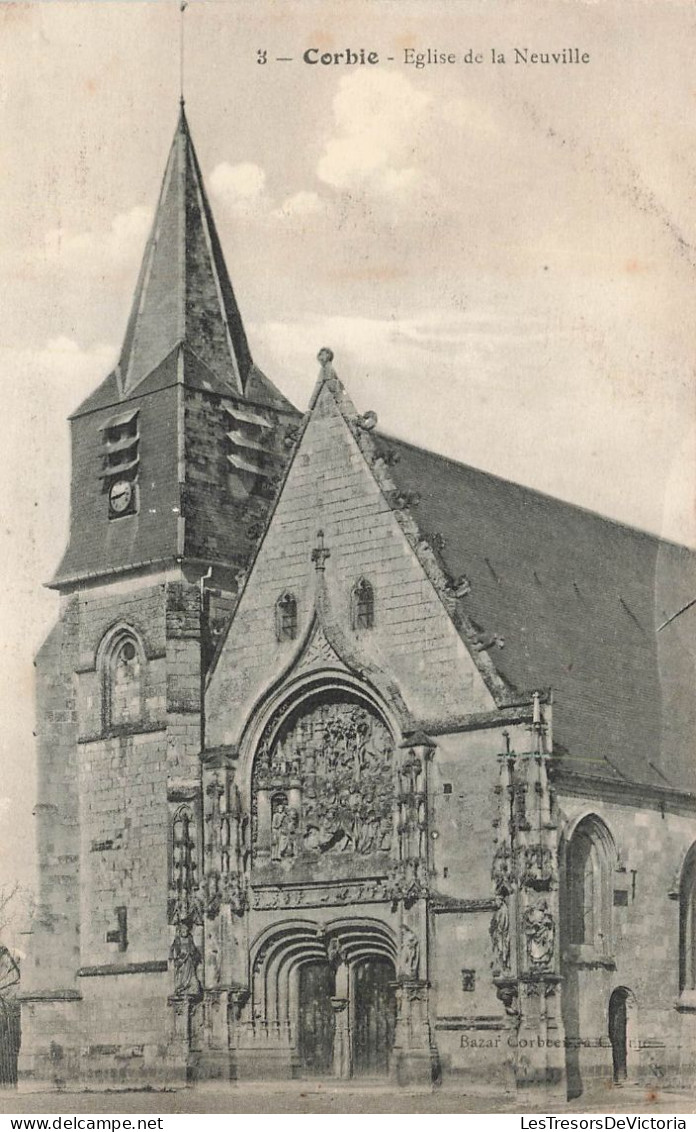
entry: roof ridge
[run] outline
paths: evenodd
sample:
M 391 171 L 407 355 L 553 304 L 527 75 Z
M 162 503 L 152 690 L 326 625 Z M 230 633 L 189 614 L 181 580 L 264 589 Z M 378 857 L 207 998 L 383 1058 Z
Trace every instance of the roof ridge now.
M 392 434 L 379 430 L 374 435 L 387 442 L 399 444 L 443 462 L 488 478 L 502 484 L 508 485 L 526 493 L 585 514 L 600 521 L 641 536 L 653 541 L 687 551 L 696 556 L 696 547 L 667 538 L 656 533 L 604 514 L 586 506 L 539 489 L 465 462 Z

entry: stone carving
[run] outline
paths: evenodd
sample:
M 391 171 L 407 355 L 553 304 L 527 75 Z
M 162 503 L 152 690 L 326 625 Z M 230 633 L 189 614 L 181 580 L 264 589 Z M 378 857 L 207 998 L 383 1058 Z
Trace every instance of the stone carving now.
M 213 919 L 219 914 L 223 904 L 229 907 L 233 915 L 242 915 L 247 906 L 247 897 L 245 884 L 243 876 L 235 872 L 222 875 L 216 870 L 212 870 L 206 874 L 203 898 L 203 903 L 205 914 L 209 919 Z
M 523 928 L 526 938 L 527 954 L 532 970 L 542 970 L 548 968 L 553 960 L 555 936 L 555 925 L 553 917 L 545 900 L 541 900 L 526 910 L 523 919 Z
M 394 806 L 393 742 L 385 725 L 362 705 L 347 698 L 316 703 L 290 716 L 270 743 L 262 741 L 254 764 L 253 785 L 255 797 L 261 789 L 277 794 L 276 810 L 272 810 L 271 851 L 273 859 L 281 860 L 301 854 L 387 853 L 391 850 Z M 258 806 L 255 806 L 255 836 L 258 844 Z M 292 803 L 288 796 L 290 787 L 294 791 Z
M 345 962 L 345 958 L 344 953 L 339 941 L 335 936 L 328 940 L 327 949 L 327 955 L 330 965 L 336 970 L 339 966 Z
M 297 885 L 259 889 L 253 892 L 253 909 L 258 910 L 270 910 L 282 907 L 315 907 L 372 902 L 383 902 L 391 898 L 385 878 L 374 878 L 359 882 L 352 882 L 333 885 L 310 887 Z
M 335 667 L 346 669 L 344 665 L 328 640 L 322 627 L 318 626 L 313 632 L 305 650 L 296 667 L 296 673 L 312 667 Z
M 172 829 L 172 887 L 170 905 L 170 920 L 179 921 L 189 916 L 193 906 L 197 884 L 197 868 L 195 846 L 193 835 L 193 817 L 189 806 L 183 806 L 175 813 Z
M 525 847 L 522 868 L 522 883 L 529 888 L 540 890 L 549 888 L 554 879 L 555 873 L 553 855 L 549 847 L 538 845 L 532 845 Z
M 495 851 L 492 864 L 492 878 L 496 893 L 501 896 L 509 895 L 513 888 L 512 854 L 508 843 L 501 843 Z
M 496 993 L 498 998 L 502 1003 L 507 1014 L 511 1016 L 519 1015 L 518 991 L 516 983 L 512 981 L 500 981 L 497 986 Z
M 179 997 L 199 996 L 202 990 L 198 972 L 202 959 L 201 954 L 192 936 L 191 924 L 185 920 L 178 923 L 175 937 L 170 950 L 170 957 L 174 965 L 174 995 Z
M 426 875 L 422 862 L 414 858 L 397 862 L 390 871 L 387 883 L 387 892 L 394 909 L 401 900 L 406 908 L 411 907 L 415 901 L 427 894 L 428 890 Z
M 510 933 L 509 912 L 506 898 L 502 899 L 492 917 L 489 931 L 493 952 L 492 964 L 494 972 L 500 973 L 508 971 L 510 967 Z
M 419 964 L 419 942 L 414 932 L 406 925 L 402 925 L 401 930 L 399 948 L 399 968 L 401 975 L 408 979 L 417 979 Z
M 276 795 L 272 800 L 271 841 L 271 856 L 273 860 L 282 860 L 296 856 L 297 851 L 297 840 L 299 825 L 299 815 L 296 808 L 288 805 L 287 795 Z

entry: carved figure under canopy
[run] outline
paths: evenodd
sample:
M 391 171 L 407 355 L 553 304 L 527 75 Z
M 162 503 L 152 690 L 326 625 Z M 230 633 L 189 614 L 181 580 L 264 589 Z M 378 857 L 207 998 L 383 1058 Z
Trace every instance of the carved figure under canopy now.
M 527 943 L 527 953 L 532 969 L 542 969 L 548 967 L 552 962 L 554 950 L 555 928 L 554 919 L 545 901 L 542 901 L 527 909 L 524 915 L 524 927 Z
M 506 972 L 510 966 L 510 947 L 509 912 L 506 899 L 502 899 L 493 915 L 490 926 L 490 934 L 493 951 L 493 966 L 495 972 Z
M 201 954 L 192 936 L 190 925 L 184 921 L 178 925 L 176 934 L 170 950 L 170 956 L 174 964 L 174 993 L 178 996 L 196 996 L 201 993 L 202 987 L 197 973 L 202 960 Z
M 405 978 L 414 979 L 418 977 L 419 959 L 419 942 L 414 932 L 406 925 L 402 925 L 399 952 L 399 968 L 401 973 Z

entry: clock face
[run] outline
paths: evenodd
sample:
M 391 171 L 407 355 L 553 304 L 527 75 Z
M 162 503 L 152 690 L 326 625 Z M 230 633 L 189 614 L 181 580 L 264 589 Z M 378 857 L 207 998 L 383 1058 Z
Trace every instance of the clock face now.
M 115 514 L 120 514 L 126 511 L 132 501 L 133 489 L 131 482 L 124 480 L 118 480 L 112 484 L 109 493 L 109 503 L 112 510 Z

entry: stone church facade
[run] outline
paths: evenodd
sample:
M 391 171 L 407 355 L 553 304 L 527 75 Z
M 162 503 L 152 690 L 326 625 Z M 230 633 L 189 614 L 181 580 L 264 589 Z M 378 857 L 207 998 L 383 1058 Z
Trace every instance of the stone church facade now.
M 21 1075 L 30 1080 L 153 1083 L 208 1079 L 388 1077 L 402 1083 L 448 1080 L 505 1091 L 540 1085 L 575 1096 L 594 1081 L 684 1085 L 693 1080 L 696 1043 L 696 832 L 694 820 L 694 556 L 688 550 L 384 435 L 373 413 L 354 408 L 325 349 L 309 411 L 301 416 L 252 361 L 182 106 L 119 364 L 72 417 L 73 470 L 70 542 L 52 585 L 60 596 L 60 618 L 37 656 L 39 907 L 23 977 Z

